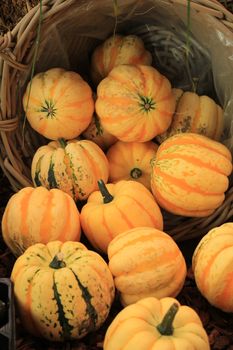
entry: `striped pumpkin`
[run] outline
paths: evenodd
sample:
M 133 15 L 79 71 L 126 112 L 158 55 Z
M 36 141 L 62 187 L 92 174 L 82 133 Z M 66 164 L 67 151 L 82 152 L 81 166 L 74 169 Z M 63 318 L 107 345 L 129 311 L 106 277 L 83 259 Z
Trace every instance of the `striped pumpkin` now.
M 170 126 L 166 132 L 156 138 L 160 142 L 161 142 L 175 134 L 179 133 L 188 132 L 202 134 L 210 138 L 215 140 L 219 140 L 222 134 L 224 121 L 223 116 L 223 110 L 214 100 L 207 96 L 199 96 L 195 93 L 191 92 L 185 92 L 180 96 L 178 98 L 176 112 L 175 112 Z M 180 94 L 179 90 L 175 90 L 175 94 L 176 93 Z
M 6 244 L 15 256 L 19 256 L 30 246 L 36 243 L 46 243 L 57 239 L 61 241 L 71 240 L 80 241 L 80 217 L 79 212 L 72 198 L 61 190 L 57 189 L 48 190 L 43 187 L 25 187 L 12 196 L 7 203 L 2 219 L 2 230 L 3 238 Z
M 192 266 L 196 283 L 199 290 L 202 294 L 209 302 L 209 303 L 226 312 L 233 312 L 233 255 L 233 222 L 229 222 L 212 229 L 201 239 L 194 252 L 192 259 Z
M 151 188 L 151 160 L 155 157 L 158 145 L 151 141 L 143 142 L 144 143 L 136 142 L 126 142 L 118 141 L 109 148 L 106 154 L 109 164 L 109 182 L 116 182 L 122 180 L 132 180 L 137 181 L 141 183 L 150 190 Z
M 163 218 L 160 209 L 149 190 L 143 185 L 138 182 L 122 180 L 114 184 L 110 183 L 106 185 L 101 181 L 98 182 L 100 190 L 92 193 L 88 198 L 87 202 L 82 208 L 80 217 L 82 230 L 94 248 L 106 253 L 108 245 L 113 238 L 119 234 L 131 228 L 142 226 L 154 227 L 159 229 L 163 229 Z
M 225 192 L 229 186 L 229 181 L 228 177 L 232 171 L 232 159 L 231 154 L 227 147 L 220 143 L 202 135 L 191 133 L 183 133 L 174 135 L 163 142 L 159 147 L 152 165 L 152 174 L 151 187 L 155 198 L 159 205 L 169 212 L 183 216 L 200 217 L 204 217 L 209 215 L 224 202 Z
M 100 119 L 102 125 L 107 131 L 122 141 L 129 142 L 143 142 L 148 141 L 167 130 L 171 123 L 173 114 L 175 109 L 175 97 L 172 92 L 171 85 L 167 78 L 159 73 L 155 68 L 143 65 L 121 65 L 114 68 L 105 79 L 100 82 L 97 89 L 97 99 L 95 105 L 96 112 Z
M 43 72 L 36 74 L 28 84 L 23 97 L 23 106 L 28 121 L 33 129 L 48 139 L 55 140 L 59 138 L 72 139 L 80 135 L 86 129 L 90 122 L 94 111 L 94 101 L 91 88 L 82 78 L 78 73 L 65 70 L 61 68 L 53 68 Z
M 106 183 L 109 175 L 109 167 L 107 159 L 100 147 L 93 142 L 88 140 L 73 140 L 66 142 L 62 140 L 50 142 L 48 145 L 42 146 L 37 150 L 32 160 L 31 171 L 32 179 L 35 186 L 43 186 L 49 189 L 54 188 L 58 188 L 69 194 L 75 200 L 83 200 L 87 198 L 91 192 L 98 189 L 97 180 L 101 177 Z
M 79 242 L 68 241 L 64 243 L 57 241 L 53 241 L 46 245 L 39 243 L 28 248 L 16 261 L 12 270 L 11 279 L 14 284 L 14 294 L 22 324 L 28 332 L 37 337 L 43 337 L 52 341 L 60 341 L 83 338 L 87 333 L 97 330 L 107 318 L 110 308 L 114 298 L 114 285 L 112 276 L 105 261 L 95 252 L 88 250 L 84 245 Z
M 92 55 L 91 60 L 91 75 L 93 83 L 96 85 L 104 78 L 105 78 L 112 69 L 116 66 L 123 64 L 140 64 L 151 65 L 152 61 L 152 57 L 149 51 L 145 50 L 144 44 L 141 38 L 137 36 L 133 35 L 129 35 L 125 36 L 117 34 L 112 36 L 107 39 L 101 44 L 97 46 Z
M 154 228 L 148 227 L 138 227 L 124 232 L 115 237 L 109 244 L 108 249 L 109 269 L 114 277 L 114 281 L 116 288 L 120 293 L 121 301 L 124 306 L 134 303 L 143 298 L 148 297 L 155 297 L 159 299 L 167 296 L 174 297 L 178 295 L 182 288 L 186 277 L 186 265 L 185 260 L 179 248 L 173 239 L 167 234 Z

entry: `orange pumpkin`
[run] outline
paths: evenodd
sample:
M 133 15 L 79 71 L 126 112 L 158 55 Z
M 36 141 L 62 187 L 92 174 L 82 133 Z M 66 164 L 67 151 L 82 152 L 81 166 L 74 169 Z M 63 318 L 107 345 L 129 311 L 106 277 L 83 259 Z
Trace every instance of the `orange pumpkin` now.
M 49 139 L 54 140 L 59 138 L 72 139 L 80 135 L 86 129 L 90 122 L 94 111 L 94 101 L 91 88 L 82 78 L 78 73 L 65 70 L 61 68 L 52 68 L 47 71 L 36 74 L 28 85 L 23 97 L 23 105 L 26 116 L 32 128 L 42 135 Z
M 157 135 L 163 133 L 170 126 L 175 108 L 175 98 L 172 92 L 171 85 L 167 78 L 159 73 L 155 68 L 143 65 L 121 65 L 114 68 L 105 79 L 100 82 L 97 89 L 97 98 L 95 106 L 97 115 L 98 115 L 103 126 L 107 131 L 122 141 L 129 142 L 143 142 L 151 140 Z
M 164 141 L 159 147 L 152 165 L 152 174 L 151 187 L 156 200 L 161 207 L 172 213 L 185 216 L 205 217 L 214 212 L 222 203 L 225 197 L 225 192 L 228 188 L 229 182 L 228 176 L 232 173 L 232 157 L 230 152 L 227 147 L 220 143 L 202 135 L 191 133 L 181 133 L 173 136 Z
M 152 61 L 152 57 L 149 51 L 145 50 L 144 44 L 141 38 L 134 35 L 129 35 L 125 36 L 117 34 L 112 36 L 107 39 L 101 44 L 97 46 L 92 55 L 91 60 L 91 74 L 94 84 L 98 85 L 99 82 L 108 75 L 109 72 L 116 66 L 123 64 L 140 64 L 151 65 Z
M 209 303 L 226 312 L 233 312 L 233 263 L 232 265 L 233 257 L 233 222 L 228 222 L 212 229 L 201 239 L 194 252 L 192 259 L 192 266 L 196 283 L 199 290 L 202 294 L 209 302 Z
M 8 202 L 5 209 L 2 220 L 2 233 L 5 242 L 15 256 L 22 254 L 28 247 L 36 243 L 46 243 L 55 240 L 66 241 L 68 240 L 79 241 L 81 232 L 80 225 L 80 217 L 79 212 L 72 198 L 61 190 L 57 189 L 48 190 L 43 187 L 25 187 L 11 197 Z
M 145 297 L 155 297 L 159 299 L 168 296 L 173 297 L 177 296 L 183 287 L 186 276 L 186 263 L 181 251 L 173 239 L 167 234 L 154 228 L 148 227 L 138 227 L 126 231 L 118 235 L 109 243 L 108 250 L 109 268 L 114 278 L 115 285 L 120 294 L 121 301 L 124 306 L 131 304 Z
M 219 140 L 221 136 L 223 129 L 223 110 L 214 100 L 207 96 L 199 96 L 195 93 L 191 92 L 185 92 L 178 98 L 176 111 L 174 114 L 171 125 L 166 132 L 158 136 L 158 141 L 161 142 L 167 138 L 175 134 L 179 133 L 188 132 L 202 134 L 210 138 L 215 140 Z
M 46 145 L 39 148 L 34 155 L 31 167 L 31 171 L 33 182 L 35 186 L 43 186 L 49 189 L 54 188 L 58 188 L 69 194 L 75 200 L 83 200 L 87 198 L 91 192 L 98 189 L 97 181 L 100 177 L 103 178 L 104 182 L 107 182 L 109 173 L 109 167 L 107 159 L 104 153 L 98 145 L 91 141 L 87 140 L 71 140 L 67 142 L 61 139 L 58 141 L 53 141 Z
M 137 181 L 141 183 L 150 190 L 151 188 L 151 160 L 155 157 L 158 145 L 151 141 L 143 142 L 145 143 L 133 142 L 127 142 L 118 141 L 109 148 L 106 154 L 109 164 L 109 182 L 116 182 L 122 180 L 133 180 Z
M 113 184 L 109 183 L 106 186 L 102 180 L 98 181 L 100 190 L 92 193 L 88 198 L 87 202 L 82 208 L 80 217 L 82 230 L 94 248 L 106 253 L 108 245 L 113 238 L 119 234 L 131 228 L 142 226 L 154 227 L 163 230 L 163 218 L 160 209 L 149 190 L 144 186 L 138 182 L 134 181 L 127 181 L 123 180 Z

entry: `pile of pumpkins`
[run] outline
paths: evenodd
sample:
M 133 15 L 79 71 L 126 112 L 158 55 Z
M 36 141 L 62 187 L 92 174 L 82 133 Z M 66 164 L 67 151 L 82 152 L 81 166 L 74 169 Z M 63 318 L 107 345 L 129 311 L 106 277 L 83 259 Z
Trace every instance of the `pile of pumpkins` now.
M 33 129 L 50 141 L 36 151 L 32 160 L 31 174 L 34 187 L 25 187 L 9 199 L 2 220 L 2 232 L 4 240 L 17 259 L 11 274 L 18 311 L 24 326 L 31 334 L 55 341 L 78 339 L 99 328 L 106 320 L 117 291 L 123 308 L 107 329 L 103 345 L 105 350 L 185 349 L 206 350 L 210 348 L 207 334 L 197 313 L 190 307 L 181 304 L 175 299 L 183 287 L 187 272 L 186 263 L 181 251 L 171 236 L 164 232 L 163 211 L 187 217 L 205 217 L 211 214 L 223 203 L 229 184 L 229 176 L 232 172 L 232 159 L 230 151 L 220 141 L 224 124 L 222 108 L 210 98 L 172 87 L 168 79 L 152 66 L 152 58 L 139 37 L 116 35 L 107 39 L 95 49 L 91 57 L 90 72 L 91 83 L 87 83 L 78 73 L 60 68 L 53 68 L 35 75 L 24 93 L 23 104 L 27 119 Z M 198 289 L 211 304 L 226 312 L 233 312 L 233 223 L 229 222 L 213 229 L 202 238 L 192 257 L 192 265 Z M 80 241 L 82 232 L 94 250 L 89 249 Z

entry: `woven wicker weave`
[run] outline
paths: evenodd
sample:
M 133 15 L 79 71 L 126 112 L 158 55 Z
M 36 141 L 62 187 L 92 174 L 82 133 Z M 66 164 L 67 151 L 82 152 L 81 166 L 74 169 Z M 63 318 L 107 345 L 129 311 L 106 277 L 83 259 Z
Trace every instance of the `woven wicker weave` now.
M 44 140 L 33 131 L 28 125 L 24 128 L 24 115 L 21 104 L 23 90 L 22 77 L 28 76 L 31 69 L 34 52 L 34 47 L 37 37 L 37 29 L 42 15 L 43 20 L 40 33 L 41 37 L 44 41 L 49 32 L 51 25 L 61 18 L 64 18 L 79 6 L 83 11 L 87 11 L 89 6 L 91 8 L 93 1 L 77 0 L 43 0 L 41 9 L 39 5 L 29 11 L 13 30 L 0 38 L 0 64 L 1 80 L 0 101 L 1 105 L 0 114 L 0 132 L 1 136 L 0 149 L 0 165 L 8 178 L 14 190 L 17 191 L 23 187 L 32 185 L 30 174 L 30 166 L 33 154 L 37 147 L 39 147 Z M 219 225 L 227 221 L 231 221 L 233 216 L 233 188 L 231 185 L 226 194 L 226 198 L 222 206 L 215 211 L 210 217 L 204 218 L 185 218 L 164 213 L 165 223 L 165 230 L 171 234 L 176 240 L 182 240 L 203 235 L 211 228 Z M 233 35 L 233 15 L 216 0 L 196 0 L 190 2 L 192 11 L 201 13 L 205 13 L 212 18 L 213 22 L 217 24 L 221 23 L 222 27 L 226 32 L 229 38 L 229 33 Z M 182 8 L 187 11 L 187 6 L 188 2 L 185 0 L 164 0 L 160 2 L 164 2 L 175 8 L 173 9 Z M 86 45 L 87 37 L 84 42 L 80 41 L 78 50 L 81 50 Z M 113 9 L 113 4 L 112 0 L 105 0 Z M 90 48 L 94 44 L 90 37 L 88 44 Z M 141 1 L 139 0 L 134 1 L 135 7 Z M 104 0 L 98 0 L 99 7 Z

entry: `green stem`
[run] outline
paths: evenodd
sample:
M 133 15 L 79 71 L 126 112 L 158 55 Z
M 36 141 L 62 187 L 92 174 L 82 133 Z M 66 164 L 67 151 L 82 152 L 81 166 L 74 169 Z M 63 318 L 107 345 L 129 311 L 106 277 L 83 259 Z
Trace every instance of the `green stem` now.
M 65 139 L 61 138 L 59 138 L 58 141 L 60 145 L 64 150 L 67 145 L 67 141 L 66 143 Z
M 138 168 L 133 168 L 130 173 L 130 175 L 133 179 L 137 179 L 141 177 L 142 175 L 142 171 Z
M 173 326 L 173 322 L 176 314 L 178 312 L 179 306 L 179 305 L 175 303 L 171 305 L 171 306 L 168 310 L 163 319 L 161 323 L 156 327 L 157 329 L 161 334 L 162 335 L 172 335 L 174 330 Z
M 55 255 L 53 259 L 49 265 L 49 267 L 50 267 L 54 269 L 59 269 L 65 267 L 66 267 L 66 263 L 63 260 L 60 254 L 58 253 L 59 254 Z
M 103 180 L 98 180 L 98 186 L 101 193 L 103 197 L 103 201 L 105 204 L 110 202 L 112 201 L 114 197 L 110 194 Z

